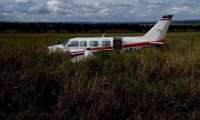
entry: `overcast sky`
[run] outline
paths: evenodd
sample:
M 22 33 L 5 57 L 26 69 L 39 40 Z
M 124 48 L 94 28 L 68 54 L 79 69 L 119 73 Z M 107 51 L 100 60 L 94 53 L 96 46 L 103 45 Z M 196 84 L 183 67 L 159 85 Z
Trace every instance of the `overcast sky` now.
M 10 21 L 31 22 L 36 21 L 49 22 L 125 22 L 148 21 L 154 21 L 158 19 L 165 14 L 174 14 L 176 19 L 180 20 L 184 19 L 185 20 L 200 19 L 200 0 L 0 0 L 0 21 Z

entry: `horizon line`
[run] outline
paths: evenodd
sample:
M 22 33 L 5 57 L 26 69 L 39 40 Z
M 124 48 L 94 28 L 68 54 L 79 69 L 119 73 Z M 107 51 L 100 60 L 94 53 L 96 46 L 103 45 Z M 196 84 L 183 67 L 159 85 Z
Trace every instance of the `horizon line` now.
M 71 21 L 65 21 L 67 22 L 63 21 L 0 21 L 0 23 L 92 23 L 90 24 L 97 23 L 153 23 L 159 21 L 157 20 L 153 21 L 132 21 L 134 22 L 128 21 L 106 21 L 108 22 L 104 21 L 100 22 L 102 21 L 73 21 L 75 22 Z M 192 20 L 172 20 L 173 24 L 175 22 L 189 22 L 193 23 L 191 22 L 197 23 L 195 22 L 200 23 L 200 19 L 194 19 Z

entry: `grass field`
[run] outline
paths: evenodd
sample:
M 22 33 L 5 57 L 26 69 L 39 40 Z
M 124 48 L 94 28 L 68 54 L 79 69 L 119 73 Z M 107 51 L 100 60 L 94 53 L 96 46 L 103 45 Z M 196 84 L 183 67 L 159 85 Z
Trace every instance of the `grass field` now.
M 166 42 L 170 44 L 170 49 L 165 51 L 154 48 L 150 48 L 125 54 L 119 54 L 115 52 L 111 53 L 102 53 L 93 58 L 76 63 L 71 63 L 68 55 L 61 53 L 48 54 L 47 46 L 50 45 L 60 43 L 72 37 L 79 36 L 101 36 L 101 34 L 11 34 L 0 34 L 0 119 L 18 119 L 23 120 L 50 119 L 83 120 L 87 119 L 96 120 L 114 120 L 118 119 L 127 120 L 161 120 L 174 119 L 187 120 L 200 119 L 200 32 L 192 33 L 168 33 Z M 128 36 L 137 34 L 113 34 L 117 36 L 127 35 Z M 109 33 L 109 36 L 114 35 Z

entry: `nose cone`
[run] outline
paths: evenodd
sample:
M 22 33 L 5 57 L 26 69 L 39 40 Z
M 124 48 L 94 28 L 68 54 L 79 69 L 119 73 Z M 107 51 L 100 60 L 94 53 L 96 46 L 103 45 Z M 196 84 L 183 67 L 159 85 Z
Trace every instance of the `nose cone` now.
M 65 47 L 61 44 L 57 44 L 59 45 L 48 46 L 49 52 L 55 52 L 59 50 L 63 50 L 64 48 Z

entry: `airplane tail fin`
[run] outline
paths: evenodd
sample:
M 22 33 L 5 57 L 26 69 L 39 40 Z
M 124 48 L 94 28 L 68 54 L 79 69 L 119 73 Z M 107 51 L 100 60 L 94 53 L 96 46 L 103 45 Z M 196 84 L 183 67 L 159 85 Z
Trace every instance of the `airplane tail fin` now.
M 151 42 L 162 41 L 163 41 L 165 37 L 171 22 L 173 15 L 166 15 L 164 16 L 152 27 L 150 31 L 145 34 L 144 37 L 145 39 Z

